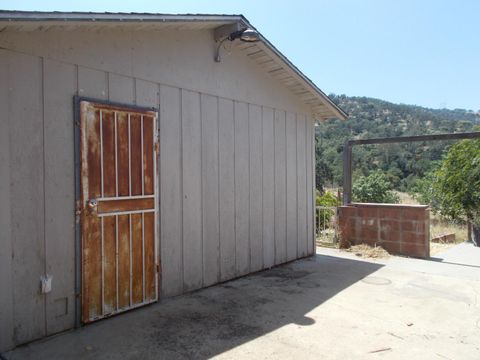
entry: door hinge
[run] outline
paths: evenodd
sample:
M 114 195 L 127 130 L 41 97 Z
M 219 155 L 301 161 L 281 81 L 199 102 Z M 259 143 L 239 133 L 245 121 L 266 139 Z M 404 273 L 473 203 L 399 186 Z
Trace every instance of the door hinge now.
M 75 211 L 75 215 L 77 223 L 78 222 L 80 221 L 80 217 L 82 213 L 82 202 L 80 200 L 76 200 Z

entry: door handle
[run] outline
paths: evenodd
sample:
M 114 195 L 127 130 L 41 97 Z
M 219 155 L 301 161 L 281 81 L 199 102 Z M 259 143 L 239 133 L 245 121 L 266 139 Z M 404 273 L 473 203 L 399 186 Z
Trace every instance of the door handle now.
M 88 210 L 91 215 L 96 215 L 97 213 L 98 202 L 97 199 L 89 199 L 87 203 Z

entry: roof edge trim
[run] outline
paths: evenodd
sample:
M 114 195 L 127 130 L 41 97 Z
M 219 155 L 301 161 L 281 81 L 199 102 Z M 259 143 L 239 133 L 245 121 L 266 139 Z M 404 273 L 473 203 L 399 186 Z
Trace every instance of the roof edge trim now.
M 19 22 L 52 21 L 67 23 L 68 22 L 172 22 L 240 22 L 246 27 L 252 28 L 258 31 L 243 15 L 227 15 L 199 14 L 165 14 L 147 13 L 89 12 L 52 12 L 30 11 L 0 10 L 0 22 Z M 304 74 L 284 55 L 269 41 L 259 32 L 262 43 L 290 69 L 293 73 L 301 82 L 321 99 L 324 104 L 338 119 L 346 120 L 349 115 L 338 106 L 319 88 Z

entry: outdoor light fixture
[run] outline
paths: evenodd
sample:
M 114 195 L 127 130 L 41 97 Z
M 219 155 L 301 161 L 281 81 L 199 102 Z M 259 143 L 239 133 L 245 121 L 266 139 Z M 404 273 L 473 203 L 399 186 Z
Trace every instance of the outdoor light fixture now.
M 216 48 L 215 59 L 216 63 L 221 61 L 220 52 L 221 46 L 227 41 L 233 41 L 239 39 L 244 42 L 256 42 L 260 40 L 260 36 L 257 31 L 249 28 L 244 28 L 246 29 L 237 30 L 230 33 L 221 40 Z

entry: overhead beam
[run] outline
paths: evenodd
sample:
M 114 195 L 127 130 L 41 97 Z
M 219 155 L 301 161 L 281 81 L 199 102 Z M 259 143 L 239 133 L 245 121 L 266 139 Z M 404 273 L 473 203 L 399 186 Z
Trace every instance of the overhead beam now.
M 343 202 L 345 206 L 351 203 L 352 197 L 352 148 L 356 145 L 367 145 L 382 144 L 401 143 L 414 142 L 456 140 L 480 138 L 480 132 L 468 132 L 466 133 L 438 134 L 432 135 L 407 136 L 401 137 L 378 138 L 368 139 L 348 140 L 345 144 L 343 152 Z

